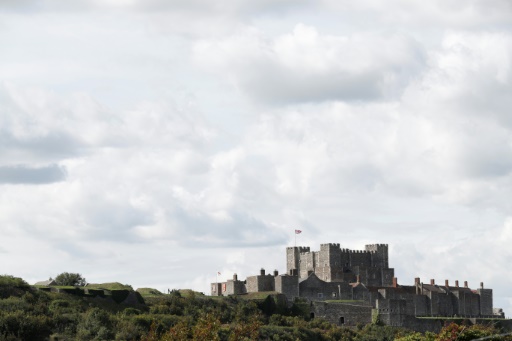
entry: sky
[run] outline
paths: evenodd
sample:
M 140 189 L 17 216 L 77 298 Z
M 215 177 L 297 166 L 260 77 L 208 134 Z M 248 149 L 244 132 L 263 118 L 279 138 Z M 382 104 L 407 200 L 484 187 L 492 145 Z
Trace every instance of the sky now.
M 208 293 L 210 282 L 257 274 L 261 268 L 286 272 L 285 248 L 296 243 L 318 251 L 320 243 L 340 243 L 343 248 L 363 249 L 365 244 L 389 243 L 390 261 L 400 284 L 412 285 L 416 276 L 424 282 L 467 281 L 473 289 L 483 285 L 494 290 L 494 306 L 504 308 L 508 317 L 512 312 L 512 200 L 512 3 L 508 0 L 357 1 L 335 0 L 233 0 L 215 1 L 183 0 L 2 0 L 0 8 L 0 272 L 22 278 L 32 284 L 63 272 L 79 272 L 91 283 L 116 282 L 159 289 L 189 288 Z

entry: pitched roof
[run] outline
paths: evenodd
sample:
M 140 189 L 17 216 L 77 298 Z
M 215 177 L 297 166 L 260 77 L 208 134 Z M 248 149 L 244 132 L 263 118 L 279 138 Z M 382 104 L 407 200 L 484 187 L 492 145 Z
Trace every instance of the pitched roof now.
M 44 281 L 37 282 L 33 285 L 42 286 L 49 286 L 56 285 L 56 282 L 53 280 L 48 280 Z

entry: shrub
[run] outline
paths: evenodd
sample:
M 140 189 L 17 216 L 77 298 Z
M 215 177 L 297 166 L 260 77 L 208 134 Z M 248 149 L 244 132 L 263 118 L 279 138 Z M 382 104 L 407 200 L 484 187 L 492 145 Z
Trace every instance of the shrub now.
M 85 278 L 80 274 L 78 273 L 72 273 L 64 272 L 56 276 L 55 281 L 57 285 L 62 286 L 85 286 L 86 282 Z
M 112 328 L 112 322 L 109 314 L 105 311 L 99 308 L 92 308 L 87 311 L 77 327 L 77 340 L 91 340 L 95 339 L 100 340 L 108 340 L 113 339 L 114 335 Z
M 32 340 L 36 341 L 43 340 L 47 340 L 51 332 L 52 325 L 51 321 L 47 316 L 27 314 L 22 311 L 17 311 L 13 312 L 9 312 L 0 314 L 0 335 L 9 336 L 14 336 L 18 339 L 25 340 Z
M 6 298 L 12 296 L 22 296 L 26 291 L 30 290 L 30 286 L 23 279 L 15 277 L 8 275 L 2 275 L 0 278 L 0 298 Z
M 129 307 L 123 310 L 123 315 L 127 316 L 134 315 L 140 315 L 141 313 L 141 311 L 137 309 Z

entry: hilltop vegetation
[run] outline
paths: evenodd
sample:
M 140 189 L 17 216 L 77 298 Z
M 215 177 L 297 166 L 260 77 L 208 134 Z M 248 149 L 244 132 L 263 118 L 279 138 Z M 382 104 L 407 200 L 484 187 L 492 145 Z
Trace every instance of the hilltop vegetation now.
M 282 296 L 271 294 L 249 297 L 211 297 L 189 290 L 174 290 L 166 295 L 155 289 L 143 288 L 133 291 L 131 286 L 118 283 L 95 284 L 84 287 L 31 287 L 24 280 L 10 276 L 0 276 L 0 340 L 134 340 L 153 341 L 186 340 L 352 340 L 360 341 L 369 340 L 431 341 L 436 340 L 468 340 L 499 333 L 496 328 L 487 326 L 467 326 L 449 325 L 438 335 L 416 333 L 402 329 L 373 324 L 352 329 L 336 326 L 320 319 L 308 320 L 308 303 L 298 302 L 290 307 L 283 303 Z M 512 340 L 506 337 L 497 337 L 492 340 Z

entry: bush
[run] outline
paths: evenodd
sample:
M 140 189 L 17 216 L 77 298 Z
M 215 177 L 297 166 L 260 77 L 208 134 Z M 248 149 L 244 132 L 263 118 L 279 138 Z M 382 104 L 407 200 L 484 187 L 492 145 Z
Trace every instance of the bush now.
M 56 276 L 55 281 L 57 285 L 62 286 L 85 286 L 86 282 L 85 278 L 80 274 L 78 273 L 72 273 L 64 272 Z
M 139 315 L 141 314 L 141 311 L 138 309 L 129 307 L 123 310 L 123 314 L 124 316 Z
M 99 308 L 92 308 L 87 311 L 77 327 L 77 340 L 109 340 L 114 338 L 114 333 L 112 329 L 112 322 L 109 315 L 106 311 Z
M 2 275 L 0 278 L 0 298 L 6 298 L 12 296 L 21 296 L 31 289 L 27 282 L 20 278 L 15 277 L 8 275 Z
M 50 303 L 49 310 L 53 312 L 61 310 L 63 308 L 67 308 L 70 306 L 70 302 L 68 300 L 58 299 L 56 300 L 55 300 Z
M 17 311 L 13 312 L 9 312 L 0 314 L 0 335 L 2 335 L 8 339 L 8 337 L 16 337 L 15 339 L 40 341 L 38 340 L 47 340 L 51 333 L 52 325 L 51 321 L 47 316 L 27 314 L 22 311 Z

